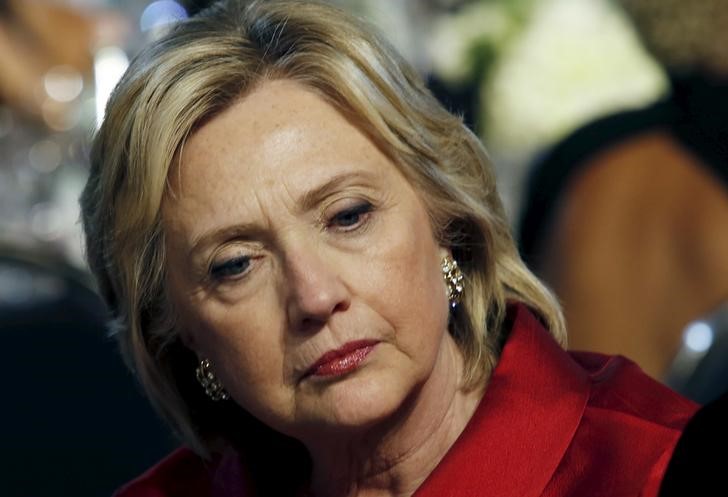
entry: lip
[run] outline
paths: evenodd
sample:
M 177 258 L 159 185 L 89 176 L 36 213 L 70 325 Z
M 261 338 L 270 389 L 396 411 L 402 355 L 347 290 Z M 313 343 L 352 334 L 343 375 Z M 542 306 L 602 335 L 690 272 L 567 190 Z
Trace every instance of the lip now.
M 315 362 L 307 370 L 304 377 L 316 376 L 317 377 L 330 377 L 343 375 L 357 369 L 362 362 L 379 342 L 376 340 L 359 340 L 346 343 L 340 348 L 326 352 Z

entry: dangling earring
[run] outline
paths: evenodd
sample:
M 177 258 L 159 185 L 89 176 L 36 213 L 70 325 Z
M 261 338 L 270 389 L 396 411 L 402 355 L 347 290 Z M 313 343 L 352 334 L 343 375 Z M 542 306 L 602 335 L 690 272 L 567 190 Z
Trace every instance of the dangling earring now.
M 208 396 L 214 401 L 227 400 L 230 396 L 225 390 L 222 384 L 212 371 L 209 359 L 202 359 L 195 371 L 197 380 L 203 388 Z
M 441 267 L 447 290 L 447 296 L 450 307 L 454 309 L 460 301 L 461 299 L 464 287 L 463 279 L 463 275 L 456 261 L 450 256 L 448 255 L 442 258 L 442 267 Z

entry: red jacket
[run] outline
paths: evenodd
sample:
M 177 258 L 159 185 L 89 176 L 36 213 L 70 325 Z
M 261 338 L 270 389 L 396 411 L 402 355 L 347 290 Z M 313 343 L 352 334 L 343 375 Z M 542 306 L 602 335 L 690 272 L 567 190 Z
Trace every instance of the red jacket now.
M 449 497 L 490 495 L 499 497 L 628 496 L 654 497 L 681 431 L 698 406 L 648 377 L 633 363 L 623 357 L 586 353 L 567 353 L 560 348 L 525 306 L 519 305 L 510 309 L 511 332 L 481 403 L 464 431 L 439 464 L 415 493 L 413 497 Z M 232 451 L 216 464 L 206 465 L 188 449 L 179 449 L 149 471 L 120 490 L 117 497 L 251 497 L 250 485 L 240 476 L 246 473 Z

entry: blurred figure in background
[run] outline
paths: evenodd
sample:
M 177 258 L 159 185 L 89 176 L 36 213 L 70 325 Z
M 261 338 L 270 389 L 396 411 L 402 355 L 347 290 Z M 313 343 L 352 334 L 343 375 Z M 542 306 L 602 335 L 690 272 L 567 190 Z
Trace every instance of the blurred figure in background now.
M 622 0 L 623 5 L 634 20 L 647 46 L 669 71 L 672 90 L 668 98 L 642 110 L 618 113 L 587 125 L 556 146 L 532 173 L 520 230 L 523 257 L 552 285 L 564 304 L 572 348 L 623 354 L 637 361 L 650 375 L 665 380 L 700 402 L 712 400 L 728 387 L 728 229 L 728 36 L 724 28 L 728 20 L 728 3 L 722 0 L 691 2 L 656 0 Z M 681 348 L 685 328 L 686 347 Z

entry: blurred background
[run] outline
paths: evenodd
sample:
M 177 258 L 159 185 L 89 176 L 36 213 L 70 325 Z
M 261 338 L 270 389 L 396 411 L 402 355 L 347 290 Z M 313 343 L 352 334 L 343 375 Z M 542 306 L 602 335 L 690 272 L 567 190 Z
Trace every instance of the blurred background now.
M 565 305 L 572 347 L 628 355 L 656 378 L 702 403 L 712 400 L 728 387 L 728 52 L 728 1 L 712 0 L 336 0 L 340 5 L 370 19 L 423 75 L 438 98 L 481 137 L 493 159 L 503 199 L 526 261 L 553 287 Z M 210 2 L 200 1 L 92 0 L 0 0 L 0 331 L 3 341 L 4 408 L 0 410 L 0 487 L 4 496 L 106 495 L 172 449 L 176 443 L 145 402 L 118 355 L 105 326 L 105 312 L 84 265 L 77 199 L 86 179 L 88 147 L 110 92 L 137 50 Z

